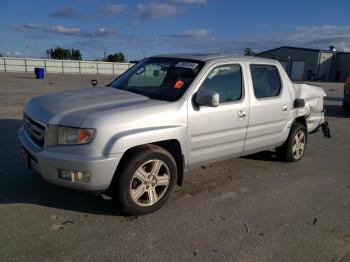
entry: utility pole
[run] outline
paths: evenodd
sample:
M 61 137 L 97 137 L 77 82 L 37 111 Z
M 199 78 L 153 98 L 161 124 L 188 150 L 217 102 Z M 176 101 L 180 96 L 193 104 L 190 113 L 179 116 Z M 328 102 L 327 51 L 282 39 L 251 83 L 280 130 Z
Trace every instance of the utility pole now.
M 104 62 L 106 59 L 106 47 L 104 50 Z

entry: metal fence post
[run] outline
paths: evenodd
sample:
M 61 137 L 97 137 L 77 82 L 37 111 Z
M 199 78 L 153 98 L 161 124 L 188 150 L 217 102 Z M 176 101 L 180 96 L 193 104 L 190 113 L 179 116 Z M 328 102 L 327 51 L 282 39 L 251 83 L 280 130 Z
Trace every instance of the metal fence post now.
M 6 58 L 4 58 L 4 69 L 6 73 L 7 71 L 6 62 Z
M 112 63 L 112 71 L 113 69 L 112 75 L 115 75 L 115 65 L 116 64 Z

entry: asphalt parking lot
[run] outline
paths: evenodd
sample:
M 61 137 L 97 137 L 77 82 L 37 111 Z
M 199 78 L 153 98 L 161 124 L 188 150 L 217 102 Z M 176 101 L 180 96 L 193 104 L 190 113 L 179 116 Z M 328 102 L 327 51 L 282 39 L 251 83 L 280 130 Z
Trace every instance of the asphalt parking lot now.
M 320 131 L 309 136 L 309 144 L 305 157 L 297 163 L 285 164 L 275 159 L 271 151 L 202 167 L 186 173 L 184 186 L 176 189 L 169 202 L 158 212 L 142 217 L 125 217 L 111 199 L 61 188 L 48 184 L 35 173 L 26 170 L 19 157 L 20 146 L 16 132 L 22 124 L 21 120 L 23 104 L 33 96 L 83 86 L 90 86 L 90 79 L 98 79 L 99 83 L 108 83 L 114 76 L 48 75 L 46 80 L 36 80 L 31 74 L 9 73 L 0 73 L 0 261 L 117 261 L 327 261 L 350 261 L 350 115 L 344 113 L 341 106 L 342 96 L 342 83 L 321 83 L 327 93 L 325 109 L 332 133 L 332 139 L 324 138 Z

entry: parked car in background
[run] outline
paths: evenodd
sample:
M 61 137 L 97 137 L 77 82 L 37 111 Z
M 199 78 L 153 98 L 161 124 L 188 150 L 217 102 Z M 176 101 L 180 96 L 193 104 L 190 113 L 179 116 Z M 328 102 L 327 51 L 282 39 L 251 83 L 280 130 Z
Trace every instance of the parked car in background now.
M 24 111 L 24 125 L 18 133 L 23 149 L 23 156 L 27 164 L 49 182 L 66 187 L 99 192 L 108 190 L 112 191 L 115 199 L 128 214 L 137 215 L 153 212 L 159 208 L 167 201 L 175 184 L 181 185 L 184 178 L 184 172 L 194 167 L 275 148 L 281 159 L 290 162 L 301 160 L 305 152 L 309 134 L 321 126 L 325 134 L 329 135 L 327 123 L 324 116 L 323 99 L 326 94 L 322 88 L 305 84 L 293 84 L 279 62 L 264 58 L 214 55 L 167 55 L 146 58 L 124 73 L 108 86 L 87 88 L 37 97 L 28 102 Z
M 349 75 L 344 85 L 344 92 L 343 105 L 344 109 L 348 112 L 350 112 L 350 75 Z

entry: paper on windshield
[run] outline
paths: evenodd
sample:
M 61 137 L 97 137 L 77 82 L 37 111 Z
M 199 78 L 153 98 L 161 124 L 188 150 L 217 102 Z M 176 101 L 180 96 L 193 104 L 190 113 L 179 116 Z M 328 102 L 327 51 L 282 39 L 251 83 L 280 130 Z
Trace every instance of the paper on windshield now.
M 188 68 L 193 70 L 197 68 L 196 67 L 199 65 L 197 63 L 185 62 L 179 62 L 174 66 L 177 67 Z

